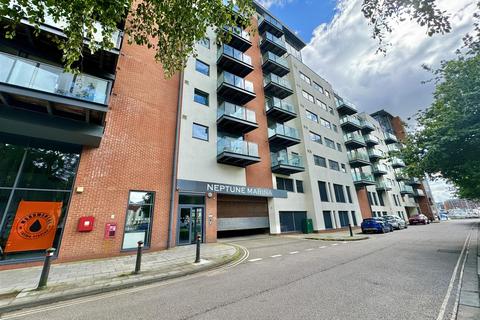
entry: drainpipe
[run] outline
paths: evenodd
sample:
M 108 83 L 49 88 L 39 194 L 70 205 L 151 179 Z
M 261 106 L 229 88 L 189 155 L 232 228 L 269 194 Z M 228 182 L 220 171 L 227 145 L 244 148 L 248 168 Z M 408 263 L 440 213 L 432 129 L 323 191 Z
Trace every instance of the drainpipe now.
M 177 117 L 175 135 L 175 140 L 173 160 L 172 171 L 172 183 L 170 201 L 169 223 L 168 226 L 167 249 L 172 248 L 172 235 L 174 220 L 175 212 L 175 197 L 177 177 L 178 163 L 179 140 L 181 119 L 182 100 L 183 94 L 183 90 L 184 74 L 183 69 L 180 74 L 179 85 L 179 89 L 177 103 Z

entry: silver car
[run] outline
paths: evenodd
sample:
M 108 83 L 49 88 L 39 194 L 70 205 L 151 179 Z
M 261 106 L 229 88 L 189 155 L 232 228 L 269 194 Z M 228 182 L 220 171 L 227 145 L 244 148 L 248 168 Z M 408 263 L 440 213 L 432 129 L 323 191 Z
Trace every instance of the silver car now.
M 406 221 L 398 216 L 392 215 L 388 215 L 386 216 L 385 216 L 388 220 L 394 227 L 397 230 L 399 230 L 407 228 L 407 224 Z M 394 220 L 397 223 L 393 223 Z

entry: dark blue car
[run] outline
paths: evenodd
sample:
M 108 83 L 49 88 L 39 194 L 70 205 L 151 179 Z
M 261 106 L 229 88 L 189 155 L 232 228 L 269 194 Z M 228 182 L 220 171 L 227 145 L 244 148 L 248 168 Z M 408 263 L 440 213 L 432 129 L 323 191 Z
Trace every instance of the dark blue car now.
M 373 232 L 376 233 L 386 233 L 392 231 L 392 226 L 381 218 L 379 217 L 375 217 L 373 218 L 368 218 L 363 220 L 361 224 L 361 228 L 363 233 Z

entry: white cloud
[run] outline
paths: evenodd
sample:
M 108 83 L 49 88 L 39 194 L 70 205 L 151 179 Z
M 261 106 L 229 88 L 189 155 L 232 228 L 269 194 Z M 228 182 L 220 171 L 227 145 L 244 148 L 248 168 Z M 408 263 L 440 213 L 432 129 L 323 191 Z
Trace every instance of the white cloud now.
M 319 25 L 314 31 L 312 38 L 303 52 L 304 61 L 316 71 L 330 81 L 339 94 L 355 103 L 363 111 L 371 112 L 383 108 L 404 118 L 411 116 L 418 110 L 427 106 L 432 102 L 433 84 L 420 84 L 424 80 L 428 80 L 433 76 L 421 68 L 421 64 L 438 65 L 440 61 L 454 56 L 455 50 L 461 46 L 461 39 L 472 27 L 472 18 L 476 1 L 470 0 L 439 0 L 440 7 L 452 14 L 451 21 L 453 29 L 450 34 L 428 37 L 424 28 L 420 27 L 414 22 L 407 21 L 398 25 L 389 37 L 391 43 L 386 56 L 375 53 L 378 46 L 377 40 L 371 39 L 371 30 L 361 12 L 362 0 L 340 0 L 337 13 L 331 23 Z
M 432 192 L 433 196 L 435 202 L 443 202 L 446 200 L 450 199 L 455 198 L 454 191 L 454 187 L 449 183 L 444 180 L 439 179 L 441 180 L 429 181 L 430 188 Z
M 282 7 L 286 4 L 291 2 L 294 0 L 257 0 L 257 2 L 265 8 L 268 9 L 274 5 Z

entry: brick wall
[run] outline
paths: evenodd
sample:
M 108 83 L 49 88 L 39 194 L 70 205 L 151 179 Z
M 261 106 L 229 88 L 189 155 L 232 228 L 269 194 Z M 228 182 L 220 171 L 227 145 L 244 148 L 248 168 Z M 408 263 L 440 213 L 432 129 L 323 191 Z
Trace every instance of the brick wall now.
M 356 189 L 356 191 L 362 216 L 362 218 L 371 218 L 372 216 L 372 211 L 370 205 L 368 201 L 367 189 L 366 188 Z

